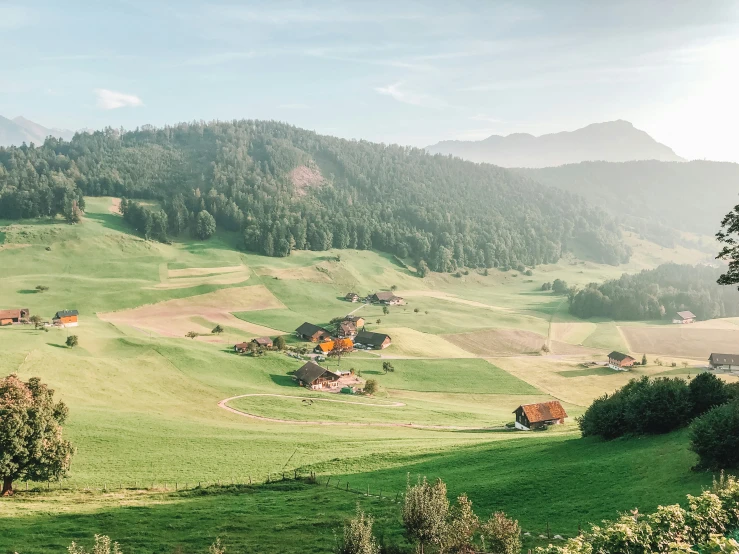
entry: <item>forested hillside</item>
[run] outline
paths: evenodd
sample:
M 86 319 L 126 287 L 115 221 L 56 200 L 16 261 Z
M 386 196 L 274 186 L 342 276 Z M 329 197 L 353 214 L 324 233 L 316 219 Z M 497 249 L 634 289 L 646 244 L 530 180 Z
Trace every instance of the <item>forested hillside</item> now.
M 552 262 L 573 245 L 586 249 L 595 261 L 615 264 L 628 260 L 630 250 L 622 243 L 616 222 L 579 196 L 544 186 L 504 169 L 426 154 L 423 150 L 322 136 L 281 123 L 256 121 L 182 124 L 159 129 L 148 127 L 127 133 L 111 129 L 91 134 L 79 134 L 70 142 L 50 139 L 40 148 L 27 147 L 0 149 L 0 218 L 27 218 L 57 214 L 81 195 L 112 195 L 135 199 L 158 199 L 163 207 L 156 211 L 127 201 L 127 219 L 143 235 L 163 241 L 189 231 L 206 240 L 212 232 L 211 217 L 218 228 L 243 233 L 245 248 L 273 256 L 287 256 L 292 249 L 371 248 L 412 258 L 436 271 L 451 271 L 460 266 L 504 268 Z
M 722 218 L 731 206 L 739 203 L 739 164 L 720 162 L 701 161 L 683 162 L 634 161 L 622 163 L 589 162 L 539 169 L 518 169 L 514 170 L 541 183 L 582 195 L 592 202 L 608 210 L 651 239 L 657 239 L 666 246 L 673 246 L 675 233 L 668 233 L 664 227 L 708 235 L 715 234 Z
M 570 312 L 579 317 L 586 318 L 598 316 L 624 320 L 653 320 L 665 317 L 672 318 L 677 311 L 690 310 L 700 319 L 710 319 L 720 317 L 733 317 L 739 315 L 739 291 L 732 287 L 719 286 L 716 282 L 722 272 L 718 267 L 664 264 L 652 270 L 646 270 L 634 275 L 623 274 L 619 279 L 607 281 L 600 285 L 593 283 L 571 297 Z

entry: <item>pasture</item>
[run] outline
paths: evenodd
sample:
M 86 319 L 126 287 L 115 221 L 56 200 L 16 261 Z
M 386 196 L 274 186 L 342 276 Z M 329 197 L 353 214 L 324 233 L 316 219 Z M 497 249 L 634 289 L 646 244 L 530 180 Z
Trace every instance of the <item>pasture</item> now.
M 710 476 L 688 472 L 694 457 L 685 449 L 685 435 L 607 444 L 580 440 L 574 420 L 593 399 L 641 374 L 696 374 L 695 361 L 686 369 L 650 365 L 625 374 L 579 364 L 599 360 L 611 349 L 628 350 L 624 337 L 649 327 L 604 321 L 579 323 L 566 313 L 566 299 L 541 291 L 541 284 L 559 277 L 577 285 L 612 277 L 676 253 L 653 247 L 630 266 L 612 267 L 567 258 L 525 276 L 513 271 L 473 271 L 461 276 L 434 274 L 422 279 L 387 255 L 366 251 L 295 252 L 287 258 L 269 258 L 239 251 L 239 236 L 221 232 L 207 242 L 154 243 L 129 233 L 111 198 L 89 198 L 83 223 L 69 226 L 60 220 L 0 223 L 0 308 L 23 306 L 47 319 L 60 309 L 80 310 L 79 328 L 40 330 L 24 325 L 0 328 L 0 375 L 39 376 L 71 409 L 65 432 L 78 449 L 64 486 L 75 490 L 117 484 L 263 481 L 268 473 L 317 471 L 322 478 L 337 477 L 359 487 L 402 489 L 407 473 L 447 478 L 453 493 L 466 491 L 482 510 L 504 509 L 535 532 L 548 521 L 563 533 L 574 533 L 578 522 L 592 521 L 638 505 L 645 508 L 675 500 L 709 482 Z M 154 491 L 28 493 L 0 503 L 0 551 L 47 552 L 102 531 L 139 552 L 161 552 L 178 547 L 203 551 L 217 534 L 239 548 L 270 552 L 324 552 L 342 521 L 352 513 L 358 495 L 294 483 L 258 488 L 167 493 Z M 258 335 L 290 334 L 303 320 L 324 325 L 354 310 L 367 319 L 367 329 L 390 334 L 394 343 L 386 350 L 349 354 L 340 366 L 377 381 L 380 389 L 373 399 L 335 395 L 351 404 L 315 401 L 328 396 L 296 387 L 290 374 L 304 363 L 274 351 L 262 357 L 236 356 L 231 345 Z M 570 417 L 566 424 L 543 434 L 503 431 L 518 404 L 561 399 Z M 408 304 L 388 308 L 348 303 L 342 298 L 350 289 L 363 295 L 395 286 Z M 399 537 L 396 507 L 365 498 L 387 536 Z M 255 419 L 218 407 L 223 399 L 257 393 L 228 402 L 228 407 L 267 419 Z M 67 334 L 79 335 L 79 347 L 65 348 Z M 619 484 L 628 473 L 633 484 L 628 493 Z M 217 323 L 226 329 L 220 337 L 210 332 Z M 396 371 L 384 373 L 382 362 L 391 361 Z M 546 342 L 552 347 L 549 356 L 540 349 Z M 193 340 L 184 337 L 189 330 L 200 334 Z

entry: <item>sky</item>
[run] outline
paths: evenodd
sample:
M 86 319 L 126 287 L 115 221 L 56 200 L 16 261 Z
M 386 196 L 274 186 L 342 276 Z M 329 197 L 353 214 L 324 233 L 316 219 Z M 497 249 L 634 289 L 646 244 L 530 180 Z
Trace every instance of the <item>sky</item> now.
M 139 0 L 93 2 L 25 0 L 7 3 L 0 0 L 0 116 L 23 116 L 45 126 L 73 129 L 169 124 L 191 120 L 274 119 L 340 137 L 423 146 L 447 139 L 478 140 L 494 134 L 529 133 L 536 135 L 579 128 L 591 123 L 625 118 L 686 158 L 739 162 L 735 136 L 739 127 L 739 1 L 591 1 L 410 1 L 210 2 Z

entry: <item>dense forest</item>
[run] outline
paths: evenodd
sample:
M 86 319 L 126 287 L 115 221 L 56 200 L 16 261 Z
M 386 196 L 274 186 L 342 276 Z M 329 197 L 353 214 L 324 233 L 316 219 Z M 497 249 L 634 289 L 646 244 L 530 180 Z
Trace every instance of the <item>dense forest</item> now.
M 528 176 L 540 183 L 581 195 L 617 216 L 621 222 L 646 238 L 667 247 L 676 245 L 697 246 L 679 233 L 683 231 L 713 236 L 728 207 L 739 203 L 739 163 L 703 161 L 681 162 L 665 162 L 652 160 L 617 163 L 601 162 L 586 162 L 539 169 L 514 169 L 517 173 Z
M 582 318 L 606 317 L 622 320 L 653 320 L 674 317 L 676 311 L 690 310 L 700 319 L 739 316 L 739 291 L 734 288 L 717 285 L 717 281 L 722 273 L 721 269 L 712 267 L 671 264 L 663 264 L 652 270 L 646 270 L 634 275 L 623 274 L 620 278 L 600 284 L 592 283 L 582 290 L 571 292 L 570 313 Z
M 182 124 L 163 128 L 146 127 L 129 132 L 110 129 L 89 134 L 78 134 L 69 142 L 49 138 L 43 146 L 0 147 L 0 218 L 8 219 L 47 216 L 63 213 L 66 205 L 84 195 L 108 195 L 125 197 L 126 220 L 147 239 L 167 240 L 188 233 L 206 240 L 216 228 L 243 234 L 245 248 L 272 256 L 287 256 L 292 249 L 371 248 L 424 262 L 434 271 L 453 271 L 458 267 L 515 267 L 521 264 L 529 266 L 556 261 L 564 251 L 576 246 L 596 261 L 613 264 L 627 261 L 631 251 L 622 242 L 616 221 L 577 195 L 540 185 L 530 179 L 493 166 L 483 166 L 443 156 L 430 156 L 420 149 L 337 139 L 276 122 L 244 121 Z M 154 211 L 134 199 L 157 199 L 162 207 Z

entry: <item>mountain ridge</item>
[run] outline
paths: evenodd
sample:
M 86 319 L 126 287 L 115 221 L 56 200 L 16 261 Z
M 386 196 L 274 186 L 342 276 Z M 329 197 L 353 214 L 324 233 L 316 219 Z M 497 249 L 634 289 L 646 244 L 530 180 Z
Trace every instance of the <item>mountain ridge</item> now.
M 69 140 L 74 136 L 74 131 L 65 129 L 51 128 L 46 127 L 28 119 L 23 116 L 17 116 L 12 119 L 0 115 L 0 146 L 18 146 L 24 143 L 29 144 L 32 142 L 37 145 L 42 144 L 48 136 L 52 136 Z
M 645 160 L 670 161 L 686 161 L 667 146 L 654 140 L 649 134 L 625 120 L 617 120 L 609 122 L 594 123 L 572 131 L 564 131 L 536 136 L 526 133 L 515 133 L 504 136 L 495 134 L 479 141 L 446 140 L 426 147 L 426 151 L 432 154 L 450 155 L 478 163 L 490 163 L 504 167 L 544 168 L 589 161 L 621 162 Z

